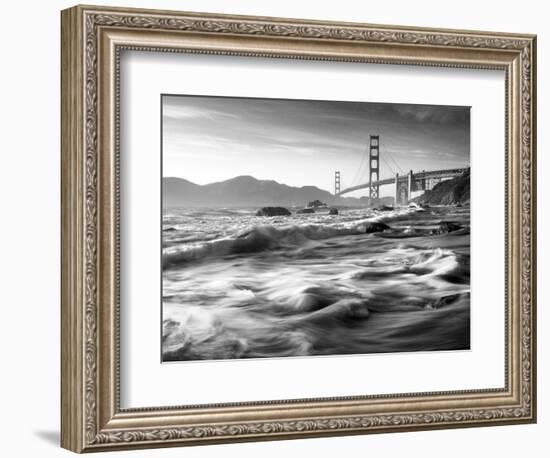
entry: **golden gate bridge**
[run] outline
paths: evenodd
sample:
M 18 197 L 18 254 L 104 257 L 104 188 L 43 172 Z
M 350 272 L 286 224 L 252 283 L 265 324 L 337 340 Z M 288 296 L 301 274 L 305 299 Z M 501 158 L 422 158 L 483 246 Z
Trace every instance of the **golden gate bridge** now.
M 394 185 L 394 190 L 395 204 L 400 205 L 407 204 L 411 196 L 412 192 L 430 190 L 436 184 L 445 179 L 453 178 L 461 175 L 469 169 L 469 167 L 444 169 L 414 172 L 411 170 L 404 172 L 393 158 L 389 152 L 385 152 L 395 165 L 402 173 L 396 172 L 380 154 L 380 140 L 379 135 L 370 135 L 370 140 L 368 154 L 368 173 L 369 181 L 351 186 L 342 188 L 340 171 L 335 171 L 334 182 L 334 195 L 338 197 L 348 193 L 362 189 L 369 189 L 369 196 L 371 201 L 379 197 L 379 190 L 380 186 L 389 185 Z M 384 161 L 387 167 L 394 173 L 394 177 L 388 178 L 380 179 L 380 158 Z M 356 177 L 360 178 L 363 162 L 363 160 L 359 167 Z

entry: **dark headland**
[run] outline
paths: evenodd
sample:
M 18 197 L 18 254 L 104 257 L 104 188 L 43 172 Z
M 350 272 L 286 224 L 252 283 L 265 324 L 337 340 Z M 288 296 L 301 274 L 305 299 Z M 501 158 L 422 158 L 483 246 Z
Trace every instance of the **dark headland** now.
M 431 205 L 469 205 L 470 201 L 470 169 L 469 169 L 460 176 L 447 180 L 441 182 L 436 185 L 432 189 L 413 199 L 411 201 L 424 205 L 424 204 Z

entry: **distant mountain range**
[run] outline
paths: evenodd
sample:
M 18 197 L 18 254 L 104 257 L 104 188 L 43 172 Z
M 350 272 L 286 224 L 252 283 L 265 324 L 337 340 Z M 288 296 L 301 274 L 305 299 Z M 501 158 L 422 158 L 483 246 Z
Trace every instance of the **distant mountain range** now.
M 367 205 L 369 201 L 368 197 L 356 198 L 339 198 L 334 196 L 329 192 L 313 186 L 294 187 L 282 184 L 272 180 L 259 180 L 251 176 L 239 176 L 228 180 L 204 185 L 196 184 L 182 178 L 172 177 L 163 177 L 163 207 L 200 207 L 273 206 L 306 206 L 309 201 L 319 200 L 329 205 Z M 393 197 L 378 199 L 376 203 L 393 204 Z

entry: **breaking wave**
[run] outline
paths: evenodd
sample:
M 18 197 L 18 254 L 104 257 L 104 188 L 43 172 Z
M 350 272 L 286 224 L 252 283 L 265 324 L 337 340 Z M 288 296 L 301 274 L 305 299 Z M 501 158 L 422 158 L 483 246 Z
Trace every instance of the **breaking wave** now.
M 167 236 L 174 244 L 165 248 L 163 255 L 163 361 L 176 361 L 295 356 L 356 354 L 405 351 L 457 350 L 470 348 L 470 257 L 469 214 L 467 210 L 443 209 L 429 213 L 407 209 L 380 214 L 342 214 L 335 218 L 317 215 L 311 217 L 263 218 L 264 225 L 257 226 L 258 219 L 245 213 L 239 216 L 225 214 L 174 218 L 169 227 L 178 227 Z M 437 230 L 442 220 L 455 221 L 462 229 L 446 233 Z M 366 234 L 366 226 L 382 221 L 391 228 L 378 233 Z
M 374 223 L 387 223 L 405 218 L 417 209 L 407 209 L 373 217 L 360 219 L 343 223 L 307 224 L 283 226 L 264 225 L 248 228 L 230 236 L 198 243 L 191 243 L 179 244 L 164 251 L 163 256 L 163 268 L 167 268 L 209 257 L 215 257 L 236 254 L 243 254 L 303 245 L 313 241 L 317 241 L 335 237 L 364 234 L 369 224 Z M 187 242 L 195 242 L 198 237 L 191 237 L 181 240 Z

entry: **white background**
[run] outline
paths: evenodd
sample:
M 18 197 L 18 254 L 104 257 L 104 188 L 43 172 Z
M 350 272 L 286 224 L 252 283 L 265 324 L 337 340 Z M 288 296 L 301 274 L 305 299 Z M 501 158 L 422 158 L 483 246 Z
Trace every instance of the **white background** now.
M 0 242 L 1 275 L 0 302 L 3 311 L 0 333 L 2 353 L 2 376 L 0 383 L 0 404 L 3 435 L 2 456 L 69 456 L 69 452 L 58 449 L 59 399 L 59 11 L 72 3 L 52 0 L 48 2 L 13 2 L 3 5 L 2 38 L 1 108 L 2 118 L 0 168 L 0 187 L 2 218 Z M 544 83 L 548 78 L 548 60 L 544 52 L 546 43 L 550 38 L 547 23 L 549 13 L 542 2 L 525 0 L 521 2 L 493 1 L 432 2 L 424 1 L 362 2 L 343 0 L 337 2 L 269 1 L 128 1 L 118 0 L 117 5 L 180 9 L 234 13 L 456 28 L 465 28 L 537 33 L 539 37 L 539 107 L 539 251 L 541 255 L 548 251 L 548 238 L 542 238 L 542 229 L 550 223 L 549 212 L 542 207 L 548 196 L 548 187 L 541 178 L 550 166 L 548 156 L 542 153 L 549 147 L 542 126 L 547 125 L 550 97 Z M 548 294 L 542 279 L 549 277 L 548 257 L 539 256 L 539 424 L 531 425 L 393 434 L 264 443 L 236 444 L 183 449 L 123 452 L 126 456 L 177 456 L 200 457 L 235 456 L 353 456 L 397 456 L 404 453 L 409 457 L 449 456 L 454 457 L 489 455 L 498 457 L 546 456 L 550 427 L 546 377 L 548 369 L 547 334 L 550 329 L 549 313 L 544 309 Z
M 135 52 L 123 56 L 121 62 L 121 184 L 121 255 L 121 406 L 142 407 L 398 393 L 446 391 L 504 387 L 504 227 L 488 231 L 497 221 L 504 221 L 504 71 L 492 71 L 286 60 Z M 471 324 L 471 351 L 426 352 L 305 358 L 288 358 L 159 364 L 160 345 L 159 316 L 160 288 L 160 157 L 159 94 L 183 92 L 191 94 L 368 101 L 471 106 L 472 221 Z M 491 187 L 486 187 L 486 176 L 494 175 Z

